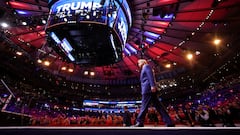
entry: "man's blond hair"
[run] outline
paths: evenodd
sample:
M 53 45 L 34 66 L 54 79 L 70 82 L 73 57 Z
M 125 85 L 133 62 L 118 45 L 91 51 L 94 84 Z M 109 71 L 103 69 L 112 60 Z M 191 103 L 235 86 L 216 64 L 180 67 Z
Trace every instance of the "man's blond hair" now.
M 144 59 L 140 59 L 139 58 L 138 63 L 143 64 L 147 64 L 147 60 Z

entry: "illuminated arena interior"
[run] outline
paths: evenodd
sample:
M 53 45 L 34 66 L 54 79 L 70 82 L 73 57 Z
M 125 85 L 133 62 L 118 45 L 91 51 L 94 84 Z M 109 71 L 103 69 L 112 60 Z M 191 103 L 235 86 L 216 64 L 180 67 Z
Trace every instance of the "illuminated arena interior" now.
M 135 113 L 139 108 L 141 100 L 139 81 L 139 70 L 136 63 L 139 58 L 145 58 L 154 69 L 159 90 L 161 94 L 160 100 L 164 103 L 169 111 L 180 108 L 188 103 L 194 111 L 201 105 L 208 105 L 214 108 L 220 107 L 230 103 L 237 103 L 236 109 L 240 109 L 240 74 L 239 69 L 240 31 L 239 27 L 240 21 L 240 0 L 234 0 L 106 0 L 0 0 L 0 69 L 1 119 L 11 118 L 10 113 L 14 118 L 8 123 L 1 123 L 1 125 L 28 125 L 29 123 L 24 123 L 23 117 L 29 120 L 29 116 L 37 116 L 49 114 L 53 117 L 60 113 L 70 117 L 87 113 L 99 112 L 120 114 L 123 110 L 123 106 L 128 106 L 131 113 Z M 109 126 L 122 126 L 116 123 Z M 235 122 L 239 122 L 240 118 L 236 118 Z M 176 123 L 182 123 L 176 119 Z M 23 121 L 18 123 L 14 120 Z

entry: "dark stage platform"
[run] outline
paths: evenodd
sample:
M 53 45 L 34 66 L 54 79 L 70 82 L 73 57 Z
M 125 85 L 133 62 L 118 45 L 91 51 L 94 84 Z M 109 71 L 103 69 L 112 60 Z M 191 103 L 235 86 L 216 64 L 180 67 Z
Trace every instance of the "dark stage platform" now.
M 3 135 L 239 135 L 240 133 L 240 128 L 236 127 L 213 127 L 215 128 L 209 127 L 157 127 L 106 127 L 0 127 L 0 134 Z

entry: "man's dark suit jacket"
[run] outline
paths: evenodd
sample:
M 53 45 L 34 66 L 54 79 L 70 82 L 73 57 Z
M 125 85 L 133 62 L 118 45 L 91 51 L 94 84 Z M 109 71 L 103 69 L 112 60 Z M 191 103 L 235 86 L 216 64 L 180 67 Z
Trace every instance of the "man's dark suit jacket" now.
M 143 94 L 151 93 L 151 87 L 155 86 L 155 81 L 152 69 L 149 64 L 144 64 L 146 65 L 143 65 L 140 76 L 141 88 L 142 91 L 140 92 Z

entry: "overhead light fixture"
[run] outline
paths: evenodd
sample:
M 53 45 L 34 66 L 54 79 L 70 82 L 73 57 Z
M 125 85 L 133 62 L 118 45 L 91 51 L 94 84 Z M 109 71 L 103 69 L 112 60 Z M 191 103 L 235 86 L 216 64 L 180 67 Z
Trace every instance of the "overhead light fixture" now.
M 188 60 L 192 60 L 193 59 L 193 55 L 190 53 L 189 52 L 186 56 Z
M 95 76 L 95 72 L 91 71 L 90 74 L 90 76 Z
M 214 42 L 215 45 L 219 45 L 221 42 L 221 40 L 219 39 L 215 39 Z
M 196 55 L 200 55 L 200 51 L 196 51 L 195 53 Z
M 60 70 L 64 71 L 68 68 L 64 66 L 60 68 L 62 69 Z
M 71 73 L 74 71 L 71 67 L 70 69 L 69 67 L 68 72 L 72 72 Z
M 171 68 L 171 64 L 167 64 L 166 63 L 165 68 Z
M 84 75 L 88 75 L 90 73 L 87 71 L 88 70 L 84 71 Z
M 38 63 L 42 63 L 42 60 L 40 59 L 37 60 Z
M 28 22 L 24 21 L 23 20 L 22 25 L 26 26 L 28 24 L 26 23 Z
M 16 54 L 20 56 L 24 53 L 17 51 Z
M 2 22 L 1 25 L 4 29 L 5 28 L 9 27 L 9 26 L 6 22 Z
M 43 18 L 41 22 L 43 23 L 41 24 L 46 24 L 48 22 L 44 19 Z
M 43 65 L 44 64 L 46 66 L 50 66 L 50 63 L 48 60 L 44 61 Z

